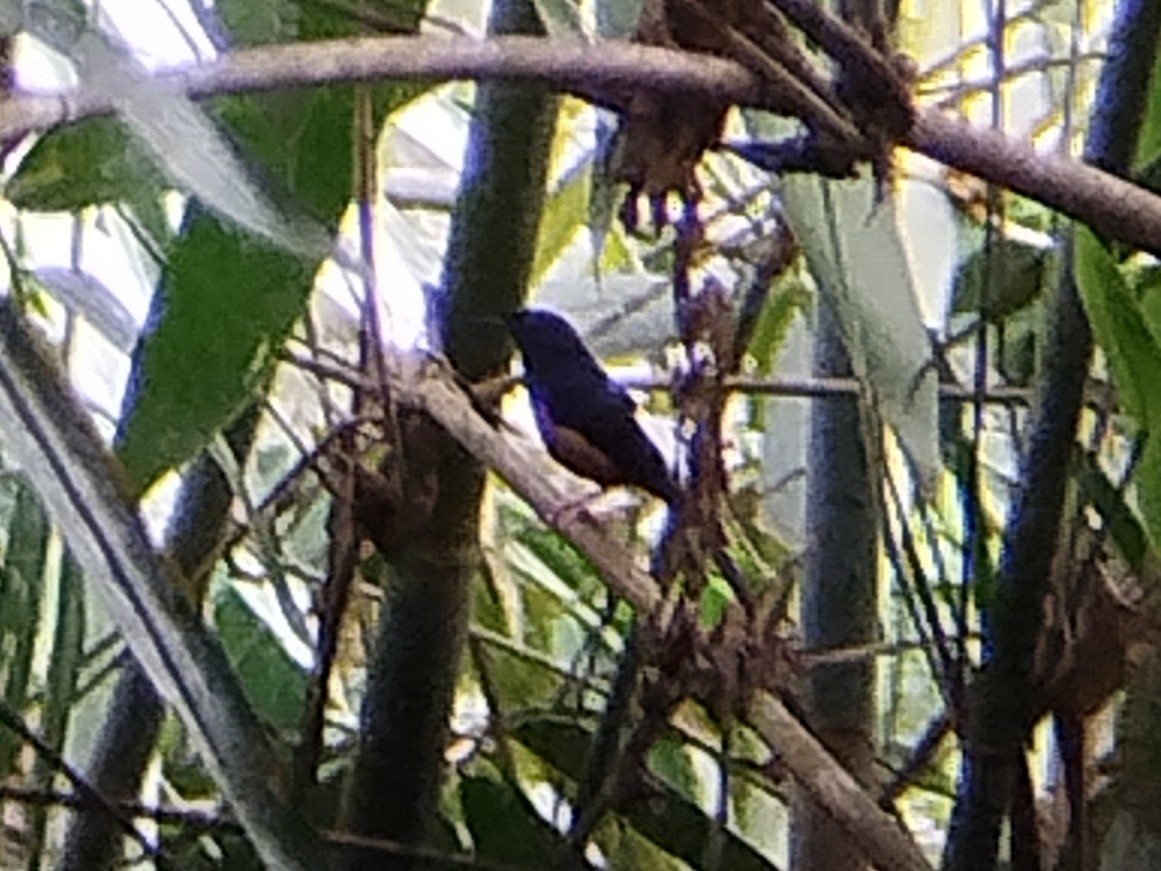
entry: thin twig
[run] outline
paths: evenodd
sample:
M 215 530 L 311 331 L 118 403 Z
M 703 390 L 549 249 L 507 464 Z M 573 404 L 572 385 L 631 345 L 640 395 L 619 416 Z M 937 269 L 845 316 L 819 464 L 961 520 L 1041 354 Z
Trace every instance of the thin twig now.
M 238 834 L 243 831 L 240 825 L 234 820 L 216 813 L 184 808 L 148 805 L 137 802 L 110 802 L 109 804 L 127 817 L 148 819 L 155 822 L 173 824 L 196 829 Z M 38 790 L 0 784 L 0 799 L 29 805 L 78 809 L 106 806 L 77 791 L 73 792 L 63 792 L 59 790 Z
M 49 745 L 33 730 L 26 724 L 22 716 L 4 701 L 0 699 L 0 724 L 13 732 L 29 745 L 53 769 L 60 772 L 77 791 L 79 795 L 94 806 L 101 808 L 127 834 L 142 847 L 146 857 L 151 858 L 165 866 L 170 864 L 161 850 L 148 839 L 121 808 L 90 785 L 82 773 L 69 764 L 57 750 Z

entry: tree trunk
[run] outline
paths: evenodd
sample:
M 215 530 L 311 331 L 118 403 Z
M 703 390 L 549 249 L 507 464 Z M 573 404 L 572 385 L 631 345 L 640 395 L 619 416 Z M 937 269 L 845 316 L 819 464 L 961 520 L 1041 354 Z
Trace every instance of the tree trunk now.
M 877 512 L 863 439 L 858 400 L 852 397 L 826 397 L 813 402 L 808 467 L 807 556 L 801 620 L 805 647 L 811 650 L 870 643 L 877 635 Z M 870 659 L 815 667 L 809 677 L 807 704 L 812 731 L 856 779 L 869 783 L 873 759 L 874 673 Z M 792 867 L 799 871 L 854 871 L 867 865 L 860 852 L 825 811 L 801 798 L 795 803 L 791 842 Z M 821 377 L 850 377 L 851 368 L 835 315 L 824 301 L 820 306 L 815 343 L 815 374 Z
M 375 661 L 369 678 L 355 772 L 346 802 L 346 827 L 355 834 L 413 844 L 422 843 L 436 811 L 450 709 L 467 626 L 469 585 L 478 570 L 478 519 L 485 469 L 443 433 L 431 434 L 424 426 L 423 444 L 413 453 L 435 458 L 429 469 L 407 468 L 405 474 L 435 480 L 436 502 L 423 528 L 410 535 L 397 552 L 387 555 L 391 570 Z M 521 306 L 534 258 L 556 110 L 557 99 L 541 88 L 497 84 L 479 86 L 460 193 L 450 235 L 442 288 L 431 302 L 443 350 L 464 378 L 473 381 L 505 371 L 511 345 L 498 315 Z M 491 33 L 543 34 L 532 0 L 496 0 L 489 29 Z M 368 850 L 349 853 L 348 871 L 411 868 L 411 859 Z
M 1032 697 L 1031 675 L 1035 645 L 1062 516 L 1069 469 L 1093 344 L 1091 331 L 1078 294 L 1069 244 L 1063 260 L 1067 267 L 1048 311 L 1041 396 L 1032 426 L 1008 529 L 998 582 L 988 621 L 990 649 L 980 680 L 971 688 L 961 776 L 945 854 L 947 871 L 986 871 L 996 866 L 1001 828 L 1013 795 L 1033 712 L 1027 709 Z M 1125 0 L 1119 7 L 1101 79 L 1085 151 L 1087 161 L 1119 174 L 1128 171 L 1133 158 L 1161 29 L 1161 5 L 1148 0 Z

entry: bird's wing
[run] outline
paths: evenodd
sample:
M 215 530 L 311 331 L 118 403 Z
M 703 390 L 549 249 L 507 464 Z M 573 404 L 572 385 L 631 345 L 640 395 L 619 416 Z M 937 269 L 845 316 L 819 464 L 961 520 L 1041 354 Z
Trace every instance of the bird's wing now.
M 634 414 L 636 405 L 624 390 L 610 382 L 607 386 L 588 384 L 587 389 L 553 390 L 548 403 L 533 390 L 533 404 L 541 434 L 554 457 L 572 471 L 606 486 L 616 484 L 628 484 L 642 488 L 668 501 L 676 495 L 676 488 L 662 455 L 637 422 Z
M 577 383 L 561 386 L 548 392 L 546 403 L 553 419 L 557 424 L 584 432 L 592 428 L 607 429 L 615 428 L 618 420 L 632 422 L 638 405 L 621 386 L 606 378 L 603 383 Z

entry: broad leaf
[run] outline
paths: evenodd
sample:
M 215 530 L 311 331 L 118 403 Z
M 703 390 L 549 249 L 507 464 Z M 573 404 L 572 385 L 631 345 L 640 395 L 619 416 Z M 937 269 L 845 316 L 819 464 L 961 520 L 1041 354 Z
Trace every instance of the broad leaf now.
M 931 344 L 920 311 L 907 254 L 898 230 L 893 199 L 876 204 L 874 182 L 868 178 L 843 183 L 796 175 L 783 180 L 785 212 L 823 297 L 819 304 L 832 306 L 838 318 L 855 375 L 868 381 L 888 423 L 894 429 L 928 485 L 933 484 L 940 466 L 937 418 L 937 381 L 935 368 L 930 366 Z
M 999 321 L 1031 304 L 1042 292 L 1051 276 L 1052 251 L 1012 239 L 997 239 L 990 248 L 982 244 L 960 264 L 953 283 L 951 308 L 953 313 L 979 313 L 990 322 Z
M 1074 257 L 1077 283 L 1097 341 L 1109 361 L 1125 408 L 1146 430 L 1153 431 L 1152 423 L 1161 424 L 1161 398 L 1155 387 L 1157 373 L 1161 370 L 1161 346 L 1148 324 L 1141 308 L 1122 276 L 1112 255 L 1087 227 L 1077 226 Z
M 300 726 L 306 697 L 307 673 L 295 663 L 273 631 L 245 602 L 236 590 L 226 584 L 215 597 L 213 622 L 230 661 L 257 713 L 278 730 L 289 732 Z
M 186 232 L 173 244 L 158 292 L 164 295 L 163 318 L 142 340 L 138 382 L 128 388 L 136 397 L 130 418 L 124 422 L 120 453 L 136 492 L 144 491 L 163 471 L 187 459 L 209 443 L 215 432 L 243 408 L 269 373 L 279 347 L 301 311 L 313 284 L 314 265 L 259 239 L 244 237 L 205 212 L 191 215 Z
M 6 196 L 17 208 L 42 211 L 74 211 L 96 204 L 111 202 L 137 203 L 145 196 L 160 197 L 165 185 L 165 176 L 151 161 L 145 149 L 116 118 L 96 117 L 51 131 L 40 138 L 23 160 L 5 189 Z
M 308 301 L 322 252 L 295 254 L 286 248 L 230 230 L 208 215 L 194 215 L 171 249 L 159 292 L 166 295 L 163 315 L 140 346 L 142 379 L 130 389 L 138 390 L 132 418 L 125 423 L 123 456 L 135 486 L 145 489 L 162 471 L 189 458 L 240 410 L 269 373 L 269 365 Z M 264 181 L 327 226 L 336 226 L 352 197 L 356 94 L 355 86 L 334 86 L 221 100 L 217 111 L 224 124 L 261 162 Z M 325 4 L 304 4 L 296 25 L 312 36 L 333 35 L 346 22 Z M 421 91 L 418 85 L 381 85 L 372 90 L 373 110 L 378 121 Z M 258 17 L 272 27 L 292 19 Z M 411 3 L 407 14 L 414 18 L 423 5 Z M 265 41 L 258 32 L 247 33 L 251 42 Z M 223 13 L 241 8 L 226 2 Z
M 202 110 L 175 85 L 151 76 L 132 57 L 95 32 L 85 32 L 72 52 L 88 89 L 111 98 L 118 115 L 174 185 L 197 196 L 206 206 L 262 237 L 291 252 L 322 258 L 329 247 L 324 229 L 299 219 L 290 222 L 255 184 L 233 148 Z
M 588 205 L 592 173 L 590 167 L 577 171 L 546 199 L 540 226 L 535 260 L 529 282 L 530 286 L 536 287 L 546 273 L 571 243 L 588 216 Z

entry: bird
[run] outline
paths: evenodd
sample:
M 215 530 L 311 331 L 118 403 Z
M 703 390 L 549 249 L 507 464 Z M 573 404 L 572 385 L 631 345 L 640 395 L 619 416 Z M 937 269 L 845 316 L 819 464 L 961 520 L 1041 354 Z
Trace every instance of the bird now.
M 681 490 L 668 469 L 662 455 L 635 419 L 636 404 L 623 387 L 610 378 L 574 329 L 563 317 L 545 309 L 523 309 L 506 315 L 504 319 L 523 357 L 525 382 L 537 427 L 551 457 L 570 471 L 605 487 L 625 485 L 639 488 L 673 505 L 680 498 Z

